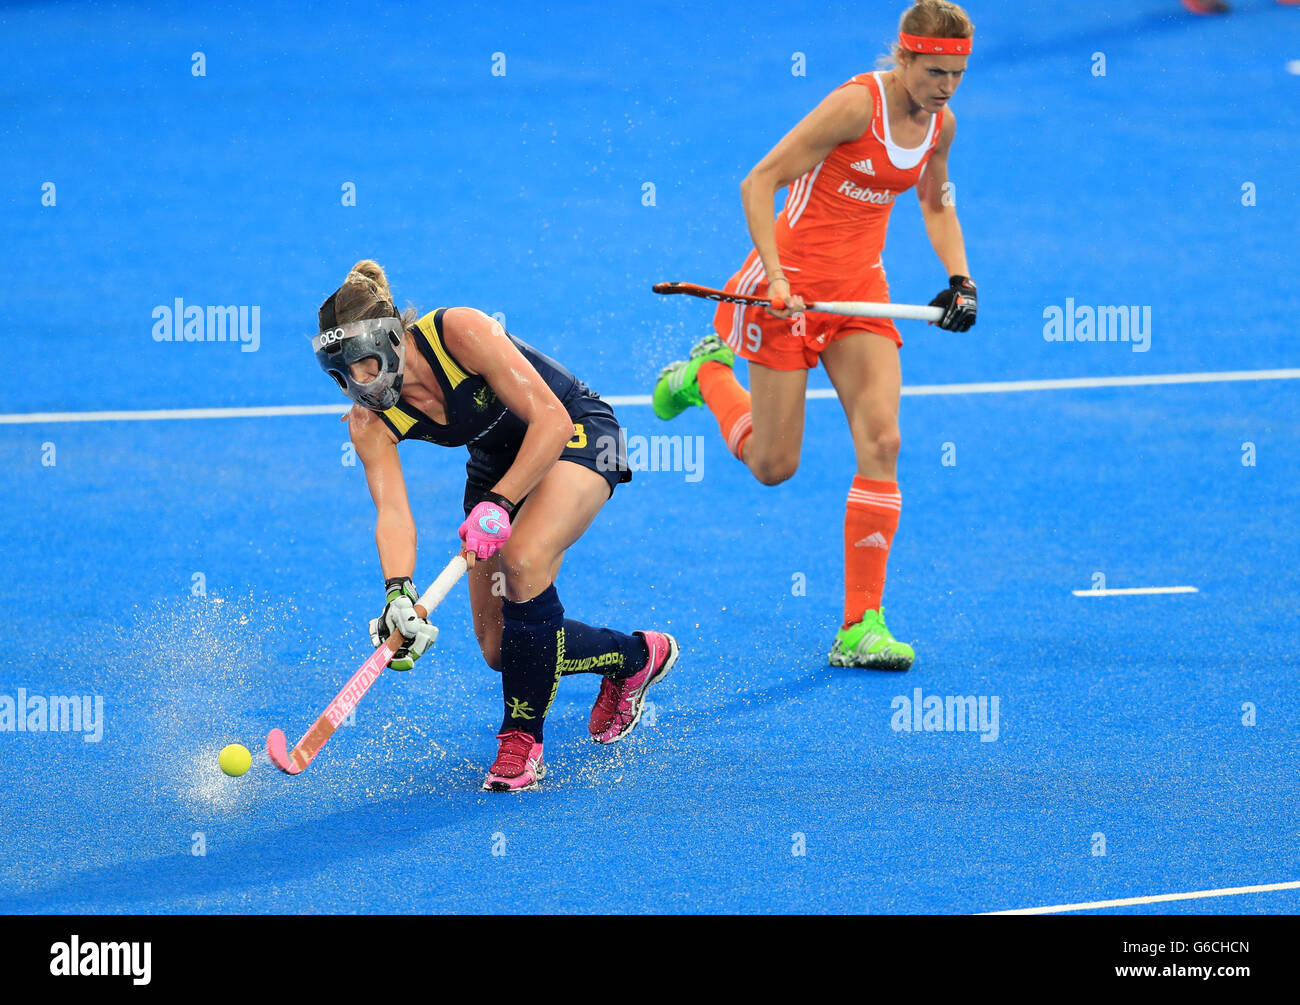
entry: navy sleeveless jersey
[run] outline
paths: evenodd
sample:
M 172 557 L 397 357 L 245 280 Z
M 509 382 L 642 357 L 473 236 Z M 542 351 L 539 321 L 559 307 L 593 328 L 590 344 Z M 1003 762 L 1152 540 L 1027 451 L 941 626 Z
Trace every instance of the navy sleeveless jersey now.
M 411 329 L 414 340 L 435 376 L 445 399 L 446 421 L 439 425 L 404 399 L 380 415 L 398 439 L 417 439 L 447 447 L 468 446 L 472 453 L 483 455 L 513 455 L 521 444 L 527 429 L 527 423 L 511 412 L 497 397 L 484 378 L 465 370 L 446 347 L 442 331 L 444 308 L 425 315 Z M 562 365 L 513 336 L 506 334 L 562 402 L 567 405 L 576 397 L 590 394 L 586 386 Z

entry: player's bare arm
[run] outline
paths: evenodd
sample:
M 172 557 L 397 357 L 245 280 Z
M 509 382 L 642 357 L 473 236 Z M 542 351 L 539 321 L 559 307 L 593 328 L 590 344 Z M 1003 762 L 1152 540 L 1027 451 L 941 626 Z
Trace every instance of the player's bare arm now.
M 574 435 L 573 422 L 565 408 L 548 385 L 508 338 L 499 322 L 475 308 L 460 307 L 448 309 L 444 317 L 444 332 L 449 350 L 467 367 L 486 381 L 503 404 L 529 426 L 515 461 L 492 490 L 515 502 L 522 500 L 537 486 L 559 457 L 565 445 Z
M 413 577 L 415 568 L 417 549 L 417 530 L 410 508 L 399 456 L 394 438 L 375 413 L 354 405 L 347 414 L 350 439 L 365 471 L 368 487 L 377 512 L 375 536 L 384 578 Z
M 948 157 L 955 133 L 955 115 L 948 109 L 938 142 L 916 187 L 923 218 L 930 241 L 949 277 L 949 286 L 938 294 L 929 304 L 943 309 L 945 313 L 938 325 L 946 330 L 967 331 L 974 325 L 977 314 L 977 290 L 974 281 L 970 278 L 964 239 L 958 217 L 948 170 Z
M 969 271 L 963 238 L 950 183 L 948 168 L 948 156 L 955 133 L 955 116 L 950 109 L 946 115 L 940 141 L 930 158 L 925 171 L 917 185 L 916 190 L 928 236 L 948 275 L 968 275 Z
M 755 166 L 741 183 L 742 202 L 750 234 L 770 281 L 769 292 L 774 297 L 788 300 L 786 310 L 771 310 L 776 317 L 788 317 L 807 307 L 800 296 L 792 296 L 789 285 L 782 273 L 772 211 L 775 193 L 810 171 L 838 146 L 861 135 L 870 125 L 872 105 L 855 87 L 831 92 Z

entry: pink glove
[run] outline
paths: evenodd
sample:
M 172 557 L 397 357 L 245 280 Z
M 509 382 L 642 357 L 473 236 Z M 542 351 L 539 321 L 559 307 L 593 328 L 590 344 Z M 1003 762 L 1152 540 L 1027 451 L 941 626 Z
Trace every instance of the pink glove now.
M 476 505 L 459 529 L 459 536 L 465 544 L 466 550 L 474 553 L 477 559 L 489 559 L 503 546 L 510 537 L 511 527 L 509 515 L 500 505 L 489 501 L 483 501 Z

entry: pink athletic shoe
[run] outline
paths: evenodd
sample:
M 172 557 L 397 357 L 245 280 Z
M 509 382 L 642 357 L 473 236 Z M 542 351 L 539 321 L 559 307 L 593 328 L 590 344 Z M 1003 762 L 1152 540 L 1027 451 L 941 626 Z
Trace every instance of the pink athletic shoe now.
M 675 663 L 679 654 L 679 647 L 673 636 L 653 631 L 640 631 L 649 651 L 649 657 L 643 669 L 629 677 L 621 679 L 605 678 L 588 726 L 594 741 L 604 744 L 617 742 L 633 730 L 639 721 L 643 710 L 645 694 L 649 687 L 663 679 Z
M 483 791 L 504 792 L 531 791 L 538 788 L 538 782 L 545 777 L 546 769 L 543 760 L 543 745 L 535 741 L 530 734 L 520 731 L 509 731 L 497 735 L 500 742 L 497 758 L 492 765 L 482 787 Z
M 600 736 L 607 728 L 610 721 L 616 713 L 621 689 L 618 681 L 610 677 L 603 677 L 597 697 L 592 709 L 589 720 L 589 733 L 594 739 Z

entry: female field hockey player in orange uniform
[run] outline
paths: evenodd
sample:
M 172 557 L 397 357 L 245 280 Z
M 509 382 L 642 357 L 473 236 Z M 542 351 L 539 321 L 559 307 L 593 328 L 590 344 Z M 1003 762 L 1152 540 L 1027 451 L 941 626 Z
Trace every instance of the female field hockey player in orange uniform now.
M 947 162 L 956 122 L 947 106 L 965 71 L 975 28 L 961 6 L 941 0 L 919 0 L 902 16 L 892 70 L 856 76 L 829 95 L 764 157 L 741 184 L 742 200 L 754 250 L 726 286 L 727 292 L 772 299 L 774 308 L 721 304 L 713 320 L 717 333 L 694 346 L 689 359 L 667 366 L 654 389 L 654 410 L 668 420 L 693 405 L 708 405 L 730 449 L 764 485 L 789 480 L 799 464 L 808 370 L 823 362 L 849 421 L 858 467 L 848 498 L 844 525 L 845 595 L 843 623 L 828 656 L 833 665 L 906 671 L 915 658 L 911 647 L 894 639 L 885 625 L 881 603 L 888 555 L 900 517 L 901 497 L 896 479 L 901 338 L 892 320 L 802 313 L 806 301 L 889 301 L 881 255 L 895 197 L 915 185 L 929 239 L 951 280 L 931 304 L 946 309 L 940 327 L 965 332 L 976 320 L 976 291 L 968 270 L 962 234 L 949 192 Z M 749 361 L 750 390 L 741 387 L 732 370 L 735 352 Z M 771 211 L 776 191 L 790 186 L 783 210 L 773 222 Z
M 450 447 L 469 448 L 461 541 L 471 567 L 469 588 L 476 634 L 487 663 L 501 674 L 505 708 L 498 753 L 482 788 L 492 791 L 532 790 L 543 775 L 543 725 L 563 675 L 594 672 L 604 677 L 588 727 L 595 742 L 613 743 L 629 733 L 639 720 L 647 688 L 664 677 L 678 657 L 674 638 L 652 630 L 626 634 L 567 619 L 553 584 L 565 551 L 584 534 L 617 485 L 630 479 L 620 427 L 611 407 L 559 364 L 506 332 L 496 320 L 468 307 L 444 308 L 417 318 L 413 309 L 399 317 L 382 267 L 368 260 L 359 262 L 319 311 L 320 332 L 312 341 L 317 360 L 355 404 L 345 418 L 377 510 L 376 540 L 386 584 L 385 607 L 369 627 L 375 647 L 396 630 L 406 639 L 390 665 L 407 671 L 433 640 L 433 627 L 415 613 L 416 534 L 397 448 L 399 441 L 414 439 Z

